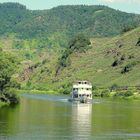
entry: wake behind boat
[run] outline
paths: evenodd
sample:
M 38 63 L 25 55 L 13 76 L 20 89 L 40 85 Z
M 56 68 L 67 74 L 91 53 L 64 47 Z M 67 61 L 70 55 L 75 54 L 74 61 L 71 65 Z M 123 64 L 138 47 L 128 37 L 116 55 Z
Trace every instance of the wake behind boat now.
M 70 97 L 69 101 L 74 102 L 84 103 L 88 103 L 92 102 L 92 84 L 88 81 L 77 81 L 77 82 L 73 84 L 73 88 L 71 93 L 71 97 Z

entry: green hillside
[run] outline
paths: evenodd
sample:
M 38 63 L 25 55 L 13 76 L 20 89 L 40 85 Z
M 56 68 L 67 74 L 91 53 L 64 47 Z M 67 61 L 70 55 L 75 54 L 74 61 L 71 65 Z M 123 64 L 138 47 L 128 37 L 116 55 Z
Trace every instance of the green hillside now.
M 115 84 L 122 86 L 136 86 L 140 85 L 140 75 L 139 71 L 140 67 L 140 26 L 139 28 L 140 20 L 140 15 L 130 14 L 109 8 L 105 6 L 86 6 L 82 5 L 76 6 L 61 6 L 53 8 L 49 10 L 33 11 L 26 9 L 26 7 L 17 3 L 5 3 L 0 5 L 0 49 L 7 53 L 10 53 L 16 57 L 20 63 L 17 67 L 13 78 L 20 82 L 23 89 L 55 90 L 60 91 L 67 87 L 76 80 L 88 80 L 92 82 L 94 86 L 101 87 L 109 87 Z M 90 43 L 87 38 L 85 43 L 85 39 L 81 37 L 72 40 L 70 39 L 81 32 L 90 38 Z M 57 73 L 58 68 L 60 64 L 64 67 Z M 83 51 L 79 50 L 78 46 L 84 48 Z M 68 48 L 73 48 L 72 53 L 70 49 L 67 51 Z M 89 45 L 88 49 L 86 49 L 85 45 Z M 68 60 L 62 60 L 63 57 Z
M 94 86 L 101 87 L 109 87 L 115 84 L 122 86 L 140 86 L 140 78 L 139 80 L 140 75 L 139 71 L 140 67 L 140 44 L 136 45 L 140 36 L 140 27 L 133 30 L 122 35 L 117 36 L 112 38 L 92 38 L 91 41 L 92 44 L 90 49 L 85 52 L 76 52 L 71 54 L 70 57 L 71 64 L 67 66 L 56 76 L 55 74 L 58 65 L 58 61 L 62 54 L 61 48 L 57 49 L 42 50 L 41 58 L 37 61 L 35 61 L 28 67 L 24 67 L 24 72 L 21 72 L 20 79 L 25 87 L 25 85 L 30 89 L 39 89 L 43 90 L 54 89 L 58 90 L 72 83 L 76 80 L 81 80 L 85 79 L 91 81 Z
M 0 4 L 0 19 L 1 23 L 0 30 L 0 34 L 1 36 L 6 35 L 11 35 L 11 34 L 19 38 L 25 39 L 36 38 L 43 38 L 47 41 L 53 42 L 51 38 L 60 36 L 59 37 L 63 38 L 65 36 L 72 36 L 78 32 L 84 32 L 91 36 L 91 37 L 95 36 L 97 37 L 112 36 L 120 34 L 123 30 L 127 28 L 127 30 L 129 30 L 136 27 L 140 24 L 140 15 L 132 14 L 127 13 L 112 9 L 108 7 L 104 6 L 87 6 L 83 5 L 71 6 L 61 6 L 53 8 L 49 10 L 30 10 L 26 9 L 26 7 L 17 3 L 2 3 L 4 4 Z

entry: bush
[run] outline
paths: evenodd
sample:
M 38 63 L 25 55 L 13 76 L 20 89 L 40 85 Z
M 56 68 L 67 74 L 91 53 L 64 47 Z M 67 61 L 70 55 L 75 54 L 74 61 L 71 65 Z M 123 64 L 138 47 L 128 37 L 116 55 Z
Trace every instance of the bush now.
M 135 28 L 135 24 L 134 26 L 130 25 L 125 26 L 127 25 L 125 25 L 122 30 L 122 33 L 125 33 L 130 31 L 134 29 Z
M 15 92 L 15 89 L 11 88 L 4 90 L 3 93 L 4 96 L 3 96 L 5 100 L 5 102 L 7 102 L 11 104 L 17 104 L 19 101 L 19 99 Z
M 0 101 L 3 101 L 11 103 L 17 103 L 17 100 L 15 94 L 14 96 L 14 91 L 10 89 L 16 88 L 20 88 L 20 84 L 19 84 L 15 81 L 12 79 L 12 76 L 15 72 L 15 67 L 16 67 L 18 63 L 17 59 L 12 56 L 9 54 L 3 53 L 5 52 L 0 52 Z
M 132 54 L 128 56 L 128 59 L 132 59 L 136 57 Z
M 138 40 L 136 44 L 136 46 L 140 46 L 140 38 L 138 38 Z
M 69 83 L 62 85 L 59 91 L 60 93 L 68 95 L 66 94 L 70 94 L 72 89 L 71 88 L 71 84 Z
M 126 58 L 125 54 L 123 54 L 120 59 L 122 61 L 124 61 Z
M 113 84 L 110 88 L 111 91 L 116 90 L 120 87 L 116 84 Z
M 61 70 L 65 67 L 69 66 L 71 63 L 70 56 L 74 51 L 83 52 L 84 52 L 91 47 L 88 46 L 91 44 L 89 38 L 83 34 L 79 34 L 77 35 L 72 39 L 71 39 L 69 43 L 69 47 L 64 51 L 62 55 L 58 60 L 58 65 L 56 71 L 56 75 L 55 73 L 56 77 L 60 71 Z
M 94 90 L 93 92 L 93 96 L 97 97 L 101 97 L 101 91 L 97 90 Z
M 133 69 L 133 68 L 137 63 L 138 62 L 135 62 L 128 64 L 123 68 L 121 72 L 122 74 L 127 73 Z
M 89 47 L 89 46 L 91 43 L 89 39 L 85 34 L 81 33 L 77 34 L 72 40 L 70 40 L 69 44 L 69 48 L 72 50 L 76 50 L 81 52 L 85 52 Z
M 111 90 L 105 89 L 107 90 L 103 90 L 101 93 L 101 97 L 109 97 L 110 91 Z
M 133 95 L 134 94 L 130 91 L 126 91 L 124 92 L 115 92 L 117 93 L 113 96 L 124 97 L 128 97 Z
M 119 65 L 120 63 L 121 65 L 121 61 L 118 59 L 117 59 L 112 63 L 112 67 L 115 67 Z

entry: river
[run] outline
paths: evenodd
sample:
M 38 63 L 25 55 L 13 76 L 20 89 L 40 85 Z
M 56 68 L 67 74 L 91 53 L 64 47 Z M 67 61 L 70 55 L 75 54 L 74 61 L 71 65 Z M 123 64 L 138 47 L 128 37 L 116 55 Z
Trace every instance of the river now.
M 140 101 L 135 100 L 131 101 L 124 100 L 102 99 L 94 99 L 92 104 L 74 104 L 67 102 L 67 97 L 63 96 L 39 95 L 34 95 L 22 94 L 21 97 L 21 101 L 19 105 L 11 107 L 6 107 L 0 108 L 0 140 L 140 140 Z

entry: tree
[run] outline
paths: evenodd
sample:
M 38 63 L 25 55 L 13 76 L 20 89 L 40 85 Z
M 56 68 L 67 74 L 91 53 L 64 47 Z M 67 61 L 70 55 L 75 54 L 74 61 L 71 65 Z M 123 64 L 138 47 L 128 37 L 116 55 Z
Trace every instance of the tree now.
M 63 53 L 61 57 L 59 58 L 58 62 L 58 66 L 56 70 L 56 76 L 57 76 L 61 69 L 70 65 L 71 61 L 69 56 L 76 51 L 77 52 L 86 52 L 90 47 L 90 43 L 91 45 L 90 39 L 83 33 L 79 33 L 81 34 L 77 34 L 74 38 L 69 41 L 69 45 Z
M 88 39 L 88 35 L 87 37 L 84 33 L 80 33 L 78 34 L 74 37 L 74 38 L 70 40 L 69 45 L 69 49 L 73 50 L 71 51 L 77 50 L 75 51 L 80 51 L 80 52 L 84 51 L 85 52 L 88 48 L 89 50 L 89 47 L 91 43 L 89 37 Z
M 136 44 L 136 46 L 140 46 L 140 38 L 138 38 L 138 40 Z
M 12 92 L 11 88 L 19 87 L 19 85 L 16 81 L 12 80 L 12 75 L 14 74 L 16 65 L 17 64 L 17 60 L 12 56 L 3 52 L 0 52 L 0 100 L 3 101 L 11 103 L 16 103 L 18 101 L 16 97 Z

